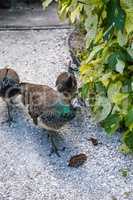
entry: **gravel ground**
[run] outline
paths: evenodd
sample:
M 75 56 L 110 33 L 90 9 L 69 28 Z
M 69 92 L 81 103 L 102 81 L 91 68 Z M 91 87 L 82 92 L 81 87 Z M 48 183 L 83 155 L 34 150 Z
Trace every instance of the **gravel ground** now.
M 19 99 L 18 99 L 13 111 L 14 117 L 16 122 L 9 128 L 7 124 L 2 123 L 6 118 L 7 114 L 7 110 L 4 103 L 0 100 L 0 156 L 0 200 L 87 200 L 122 200 L 126 199 L 133 200 L 133 160 L 131 155 L 126 156 L 117 151 L 120 144 L 120 134 L 115 135 L 111 138 L 107 137 L 103 130 L 92 121 L 89 114 L 85 111 L 61 130 L 61 135 L 66 148 L 61 154 L 60 158 L 55 155 L 49 156 L 50 149 L 50 145 L 47 140 L 47 135 L 45 131 L 36 127 L 29 118 Z M 15 69 L 19 74 L 22 81 L 28 81 L 36 83 L 48 84 L 53 87 L 57 76 L 60 72 L 67 69 L 66 63 L 68 62 L 69 58 L 67 43 L 67 39 L 69 31 L 65 30 L 59 30 L 16 32 L 0 32 L 0 68 L 8 64 Z M 72 155 L 79 153 L 85 153 L 88 158 L 87 162 L 82 166 L 78 168 L 72 168 L 68 167 L 68 161 Z M 101 144 L 94 146 L 86 139 L 92 137 L 96 137 Z M 123 174 L 124 170 L 128 170 L 128 174 L 125 178 Z

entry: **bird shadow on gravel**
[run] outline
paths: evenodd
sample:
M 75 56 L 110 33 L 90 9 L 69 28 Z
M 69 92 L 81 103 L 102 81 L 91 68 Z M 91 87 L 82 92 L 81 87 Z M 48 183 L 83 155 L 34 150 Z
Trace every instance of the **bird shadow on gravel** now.
M 16 102 L 18 103 L 13 105 L 12 113 L 14 120 L 10 128 L 8 123 L 4 123 L 2 122 L 6 121 L 7 114 L 7 109 L 5 104 L 0 102 L 2 107 L 1 112 L 0 124 L 1 128 L 2 129 L 9 135 L 11 140 L 19 142 L 20 146 L 20 147 L 29 143 L 35 150 L 44 160 L 45 161 L 47 155 L 47 159 L 52 160 L 66 160 L 72 154 L 80 152 L 80 148 L 78 148 L 78 146 L 77 142 L 82 136 L 82 131 L 79 129 L 82 129 L 83 117 L 81 120 L 79 115 L 78 122 L 76 118 L 65 126 L 62 130 L 59 131 L 59 145 L 60 149 L 64 149 L 64 151 L 60 151 L 61 158 L 57 157 L 57 155 L 53 154 L 49 157 L 51 146 L 51 145 L 48 139 L 48 132 L 34 125 L 28 114 L 26 110 L 22 104 L 18 102 Z

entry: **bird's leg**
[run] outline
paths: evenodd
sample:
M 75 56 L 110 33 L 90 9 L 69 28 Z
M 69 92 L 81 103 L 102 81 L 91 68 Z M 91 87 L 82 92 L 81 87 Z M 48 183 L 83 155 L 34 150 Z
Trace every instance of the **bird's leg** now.
M 60 154 L 58 152 L 58 148 L 56 143 L 54 139 L 54 136 L 50 136 L 52 146 L 51 153 L 51 154 L 54 153 L 59 157 L 60 157 Z
M 7 102 L 8 115 L 8 119 L 9 125 L 10 126 L 13 121 L 13 118 L 11 114 L 11 108 L 12 110 L 10 103 L 11 102 Z
M 5 101 L 7 106 L 8 116 L 8 118 L 6 122 L 10 123 L 9 124 L 10 127 L 12 122 L 13 122 L 13 118 L 11 114 L 11 109 L 12 111 L 11 105 L 9 101 Z
M 62 150 L 58 148 L 60 147 L 57 146 L 59 146 L 58 141 L 59 134 L 55 131 L 49 131 L 48 137 L 51 143 L 52 147 L 50 155 L 53 153 L 55 153 L 59 158 L 60 156 L 59 151 Z M 64 150 L 65 148 L 61 149 Z
M 15 103 L 11 97 L 10 102 L 12 105 L 15 105 Z
M 59 150 L 57 146 L 58 146 L 55 140 L 56 140 L 57 134 L 56 132 L 49 131 L 49 135 L 48 133 L 49 139 L 50 141 L 52 146 L 51 150 L 50 155 L 54 153 L 59 157 L 60 157 L 60 154 L 58 152 Z
M 37 118 L 35 117 L 33 117 L 33 121 L 36 126 L 37 124 Z

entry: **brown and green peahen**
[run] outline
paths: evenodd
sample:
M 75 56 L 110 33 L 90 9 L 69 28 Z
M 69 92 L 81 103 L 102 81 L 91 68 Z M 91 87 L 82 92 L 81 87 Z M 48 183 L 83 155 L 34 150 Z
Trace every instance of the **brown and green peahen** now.
M 59 130 L 64 125 L 75 117 L 76 110 L 73 107 L 64 97 L 65 96 L 61 94 L 57 91 L 46 85 L 40 85 L 28 83 L 21 83 L 21 87 L 22 101 L 23 103 L 28 109 L 29 114 L 33 120 L 34 123 L 39 126 L 47 130 L 49 134 L 49 136 L 51 140 L 52 146 L 52 151 L 59 155 L 57 146 L 54 139 L 56 137 Z

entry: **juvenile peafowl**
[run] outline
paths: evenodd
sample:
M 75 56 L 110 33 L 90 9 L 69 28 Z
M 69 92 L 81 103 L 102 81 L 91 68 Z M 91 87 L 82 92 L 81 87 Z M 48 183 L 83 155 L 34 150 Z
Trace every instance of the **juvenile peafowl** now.
M 8 110 L 8 121 L 10 125 L 13 120 L 13 119 L 11 115 L 11 106 L 13 98 L 20 93 L 20 89 L 19 82 L 20 82 L 18 74 L 12 69 L 10 68 L 3 68 L 1 69 L 0 70 L 0 97 L 6 102 Z
M 79 108 L 83 107 L 86 107 L 86 103 L 85 102 L 78 94 L 78 90 L 79 90 L 77 86 L 78 85 L 77 82 L 76 78 L 73 71 L 72 72 L 72 68 L 71 70 L 69 65 L 69 72 L 63 72 L 60 74 L 59 75 L 56 80 L 56 85 L 55 83 L 58 92 L 63 95 L 67 102 L 68 101 L 69 103 L 73 103 L 72 102 L 76 105 L 77 104 L 76 108 L 77 107 Z
M 55 152 L 59 157 L 58 148 L 54 139 L 57 135 L 58 132 L 60 128 L 75 117 L 75 110 L 72 105 L 68 103 L 62 94 L 61 94 L 57 91 L 46 85 L 40 85 L 28 83 L 21 83 L 21 85 L 22 103 L 28 108 L 28 112 L 32 119 L 35 124 L 47 130 L 52 144 L 52 152 Z

